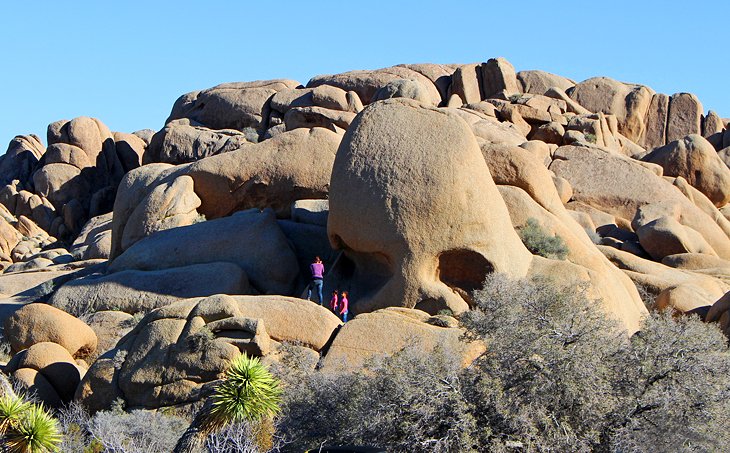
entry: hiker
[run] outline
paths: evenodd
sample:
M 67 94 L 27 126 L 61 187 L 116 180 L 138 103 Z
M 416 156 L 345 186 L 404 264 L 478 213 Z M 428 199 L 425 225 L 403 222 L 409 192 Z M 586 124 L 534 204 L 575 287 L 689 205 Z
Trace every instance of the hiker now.
M 348 316 L 349 302 L 347 297 L 348 293 L 344 290 L 341 295 L 339 308 L 340 306 L 340 315 L 342 315 L 342 319 L 346 324 Z
M 333 289 L 332 296 L 330 303 L 331 310 L 336 314 L 337 313 L 338 303 L 338 291 Z
M 319 305 L 323 305 L 323 296 L 322 292 L 323 286 L 323 282 L 324 266 L 320 257 L 316 256 L 312 264 L 310 264 L 311 277 L 311 281 L 308 287 L 307 295 L 307 299 L 311 301 L 311 297 L 313 288 L 316 288 L 318 299 Z

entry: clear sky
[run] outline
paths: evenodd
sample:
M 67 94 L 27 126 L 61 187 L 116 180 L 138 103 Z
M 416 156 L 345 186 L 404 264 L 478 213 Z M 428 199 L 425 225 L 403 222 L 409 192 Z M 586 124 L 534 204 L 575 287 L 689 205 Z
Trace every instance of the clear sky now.
M 48 1 L 0 1 L 0 83 L 4 110 L 0 120 L 0 154 L 16 134 L 36 133 L 44 139 L 48 122 L 84 115 L 99 118 L 113 130 L 129 132 L 143 128 L 160 129 L 178 95 L 224 82 L 290 77 L 304 83 L 313 75 L 357 69 L 372 69 L 402 63 L 468 63 L 503 55 L 519 70 L 541 69 L 579 80 L 599 75 L 645 84 L 664 94 L 684 91 L 696 93 L 706 107 L 730 118 L 730 92 L 727 87 L 730 64 L 726 40 L 730 7 L 729 1 L 529 1 L 428 1 L 229 1 Z

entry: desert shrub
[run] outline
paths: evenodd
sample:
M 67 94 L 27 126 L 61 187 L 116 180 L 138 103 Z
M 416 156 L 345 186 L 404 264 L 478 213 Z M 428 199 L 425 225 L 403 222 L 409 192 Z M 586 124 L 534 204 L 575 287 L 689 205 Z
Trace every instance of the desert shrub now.
M 492 274 L 475 296 L 476 307 L 459 318 L 470 339 L 482 339 L 487 345 L 486 352 L 466 369 L 460 368 L 454 355 L 444 350 L 424 354 L 422 348 L 409 347 L 392 356 L 371 362 L 363 370 L 332 372 L 294 370 L 285 377 L 284 409 L 279 420 L 279 434 L 288 442 L 284 451 L 299 451 L 324 445 L 362 444 L 379 446 L 393 452 L 432 451 L 589 451 L 642 452 L 665 451 L 721 451 L 730 441 L 730 355 L 726 340 L 716 326 L 703 323 L 695 317 L 674 318 L 666 312 L 647 316 L 641 331 L 631 337 L 581 289 L 560 288 L 545 280 L 512 280 Z
M 253 426 L 248 422 L 244 421 L 237 423 L 231 424 L 221 430 L 211 434 L 207 438 L 205 444 L 206 451 L 210 453 L 264 453 L 257 441 L 257 428 Z M 279 451 L 278 446 L 271 449 L 271 451 Z
M 286 451 L 300 451 L 325 445 L 375 445 L 391 451 L 432 452 L 471 451 L 470 433 L 476 429 L 463 397 L 457 356 L 441 349 L 429 355 L 417 352 L 423 349 L 414 344 L 391 357 L 372 362 L 362 371 L 295 373 L 285 384 L 285 406 L 280 421 L 280 434 L 286 442 Z
M 534 254 L 553 259 L 565 259 L 568 253 L 568 248 L 562 238 L 556 235 L 550 235 L 539 223 L 536 218 L 529 218 L 524 226 L 519 228 L 518 232 L 525 246 Z
M 514 444 L 528 449 L 561 451 L 588 450 L 601 443 L 601 433 L 606 430 L 613 413 L 620 405 L 612 384 L 612 374 L 617 360 L 628 343 L 628 338 L 617 325 L 596 308 L 596 302 L 589 300 L 581 290 L 559 289 L 546 280 L 510 280 L 497 274 L 487 277 L 483 291 L 475 293 L 476 307 L 461 318 L 471 337 L 483 338 L 489 351 L 467 371 L 470 392 L 469 397 L 474 404 L 474 413 L 479 425 L 488 428 L 480 432 L 479 444 L 501 449 Z
M 593 143 L 593 144 L 597 143 L 597 137 L 595 134 L 591 133 L 585 133 L 584 135 L 587 142 L 589 143 Z
M 715 324 L 705 324 L 697 316 L 675 318 L 668 312 L 650 314 L 645 321 L 643 329 L 632 337 L 629 352 L 622 356 L 622 367 L 615 370 L 614 376 L 622 397 L 618 426 L 612 434 L 611 440 L 614 451 L 722 451 L 730 442 L 730 361 L 727 340 Z
M 260 139 L 260 136 L 258 131 L 253 127 L 246 127 L 241 130 L 244 134 L 246 140 L 253 143 L 258 143 Z
M 87 423 L 87 427 L 89 438 L 89 445 L 95 445 L 101 447 L 101 451 L 113 453 L 169 453 L 185 430 L 188 425 L 188 421 L 182 418 L 157 412 L 141 410 L 135 410 L 130 412 L 112 411 L 97 412 Z

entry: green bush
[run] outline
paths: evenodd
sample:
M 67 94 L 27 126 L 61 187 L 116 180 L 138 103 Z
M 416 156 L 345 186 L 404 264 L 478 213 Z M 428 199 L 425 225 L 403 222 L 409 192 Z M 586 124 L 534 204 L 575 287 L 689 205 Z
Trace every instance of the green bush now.
M 524 226 L 517 230 L 525 246 L 534 254 L 553 259 L 565 259 L 569 251 L 565 243 L 562 238 L 556 235 L 552 236 L 542 228 L 536 218 L 529 218 Z

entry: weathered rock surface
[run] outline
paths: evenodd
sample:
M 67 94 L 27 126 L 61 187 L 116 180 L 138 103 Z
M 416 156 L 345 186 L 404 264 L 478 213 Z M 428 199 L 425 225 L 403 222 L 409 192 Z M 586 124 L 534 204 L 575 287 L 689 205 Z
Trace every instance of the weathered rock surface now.
M 467 366 L 485 350 L 485 344 L 478 342 L 468 343 L 460 342 L 464 330 L 454 327 L 444 327 L 445 321 L 420 310 L 391 307 L 359 315 L 344 325 L 337 334 L 322 362 L 321 368 L 325 371 L 341 369 L 350 369 L 362 367 L 368 360 L 393 354 L 408 346 L 414 346 L 428 353 L 433 351 L 437 346 L 452 350 L 459 355 L 463 366 Z M 457 321 L 452 318 L 453 326 Z
M 357 118 L 343 140 L 334 164 L 329 205 L 328 233 L 335 249 L 342 249 L 355 268 L 353 278 L 346 283 L 359 297 L 351 308 L 356 314 L 396 305 L 421 308 L 432 313 L 447 307 L 457 312 L 465 311 L 469 304 L 456 292 L 467 293 L 479 287 L 488 272 L 502 272 L 515 276 L 525 276 L 532 257 L 521 243 L 509 221 L 509 215 L 491 178 L 476 141 L 467 124 L 451 110 L 437 110 L 411 100 L 393 99 L 369 105 Z M 357 219 L 369 219 L 365 224 Z
M 166 122 L 167 124 L 176 119 L 187 118 L 214 130 L 233 129 L 241 131 L 248 127 L 256 129 L 265 128 L 270 109 L 269 100 L 275 93 L 282 90 L 295 88 L 300 85 L 296 81 L 280 79 L 276 80 L 227 83 L 218 85 L 209 89 L 188 93 L 182 96 L 176 101 L 171 113 Z
M 691 185 L 707 196 L 717 207 L 722 207 L 730 201 L 730 170 L 723 162 L 714 148 L 706 139 L 699 135 L 689 135 L 666 145 L 654 150 L 641 159 L 645 161 L 655 163 L 662 166 L 665 176 L 681 176 Z
M 49 301 L 50 305 L 78 316 L 99 311 L 114 310 L 132 314 L 140 312 L 144 313 L 165 306 L 183 299 L 221 294 L 248 294 L 250 290 L 247 277 L 240 267 L 235 264 L 226 262 L 205 263 L 154 271 L 127 270 L 105 275 L 92 275 L 71 281 L 59 288 Z
M 56 343 L 62 346 L 73 356 L 82 358 L 95 351 L 97 342 L 96 335 L 84 322 L 52 306 L 40 303 L 25 305 L 4 322 L 4 335 L 10 342 L 12 349 L 16 352 L 29 347 L 37 343 L 50 342 Z
M 195 192 L 202 202 L 199 211 L 209 219 L 224 216 L 241 209 L 271 207 L 276 211 L 287 215 L 292 202 L 298 199 L 323 198 L 328 192 L 330 176 L 337 148 L 341 139 L 340 135 L 322 128 L 298 129 L 284 133 L 258 144 L 245 146 L 236 151 L 200 160 L 189 167 L 186 172 L 194 181 Z
M 277 342 L 296 342 L 317 351 L 322 349 L 341 322 L 329 310 L 300 299 L 271 296 L 226 296 L 221 295 L 202 299 L 185 300 L 150 313 L 113 349 L 96 361 L 84 378 L 76 393 L 76 399 L 93 411 L 110 407 L 115 398 L 124 397 L 128 407 L 158 408 L 196 401 L 200 399 L 204 390 L 221 377 L 229 361 L 243 352 L 257 356 L 265 356 L 276 349 Z
M 78 366 L 74 359 L 64 347 L 52 342 L 39 342 L 13 356 L 5 368 L 5 372 L 10 374 L 29 392 L 35 392 L 42 402 L 54 408 L 60 408 L 63 403 L 67 403 L 72 400 L 78 385 L 86 370 Z
M 273 211 L 248 210 L 236 213 L 232 216 L 203 222 L 192 225 L 158 232 L 141 240 L 130 247 L 113 261 L 108 269 L 112 272 L 127 270 L 161 270 L 196 264 L 226 262 L 237 264 L 244 271 L 253 287 L 258 291 L 265 294 L 291 294 L 294 282 L 298 274 L 298 268 L 294 254 L 277 224 Z

